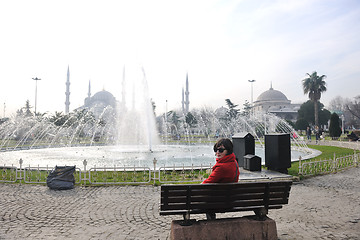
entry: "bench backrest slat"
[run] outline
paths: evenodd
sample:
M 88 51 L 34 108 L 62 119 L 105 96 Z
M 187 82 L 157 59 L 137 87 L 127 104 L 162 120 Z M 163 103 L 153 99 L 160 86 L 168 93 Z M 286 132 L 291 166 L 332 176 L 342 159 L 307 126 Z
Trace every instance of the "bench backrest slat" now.
M 292 181 L 270 181 L 266 182 L 237 183 L 217 184 L 204 184 L 182 185 L 161 185 L 161 196 L 160 213 L 161 215 L 170 214 L 178 214 L 181 212 L 194 212 L 202 213 L 207 211 L 205 210 L 213 210 L 217 212 L 253 210 L 264 207 L 267 209 L 272 208 L 280 208 L 283 204 L 287 204 L 291 187 Z

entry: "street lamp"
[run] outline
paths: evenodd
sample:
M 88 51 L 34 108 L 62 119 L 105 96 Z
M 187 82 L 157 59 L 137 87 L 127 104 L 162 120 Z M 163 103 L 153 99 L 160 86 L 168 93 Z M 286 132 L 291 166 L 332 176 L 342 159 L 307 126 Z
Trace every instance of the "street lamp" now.
M 36 116 L 37 104 L 37 81 L 42 80 L 36 77 L 35 78 L 31 78 L 36 81 L 35 94 L 35 114 Z
M 251 83 L 251 111 L 253 114 L 253 83 L 257 80 L 249 80 L 247 81 Z
M 342 121 L 342 134 L 344 134 L 344 120 L 345 118 L 343 114 L 340 116 L 340 117 Z

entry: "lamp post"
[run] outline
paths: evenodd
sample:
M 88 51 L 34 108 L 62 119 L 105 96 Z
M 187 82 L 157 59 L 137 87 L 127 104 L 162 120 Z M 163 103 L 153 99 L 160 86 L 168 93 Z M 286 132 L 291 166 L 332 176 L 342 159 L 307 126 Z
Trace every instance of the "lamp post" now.
M 344 134 L 344 120 L 345 118 L 343 114 L 342 114 L 340 118 L 341 118 L 342 122 L 342 134 Z
M 257 80 L 249 80 L 247 81 L 251 83 L 251 111 L 253 114 L 253 83 Z
M 37 81 L 42 80 L 36 77 L 35 78 L 31 78 L 36 81 L 35 94 L 35 114 L 36 116 L 37 104 Z

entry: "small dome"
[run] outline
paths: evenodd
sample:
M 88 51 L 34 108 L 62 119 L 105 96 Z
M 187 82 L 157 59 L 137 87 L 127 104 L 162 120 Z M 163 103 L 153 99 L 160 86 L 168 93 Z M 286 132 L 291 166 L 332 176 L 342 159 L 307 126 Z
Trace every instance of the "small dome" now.
M 281 92 L 272 88 L 270 88 L 270 89 L 266 91 L 259 95 L 259 98 L 258 96 L 257 101 L 289 101 L 285 95 Z

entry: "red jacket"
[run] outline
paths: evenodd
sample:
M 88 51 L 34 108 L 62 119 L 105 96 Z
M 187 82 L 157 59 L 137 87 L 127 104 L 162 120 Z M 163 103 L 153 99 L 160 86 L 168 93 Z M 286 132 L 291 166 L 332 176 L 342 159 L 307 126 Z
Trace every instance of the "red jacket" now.
M 220 159 L 216 159 L 216 164 L 212 167 L 212 172 L 208 178 L 203 181 L 203 183 L 221 183 L 238 182 L 239 174 L 239 168 L 234 153 L 232 153 L 232 154 L 224 156 L 224 157 Z

